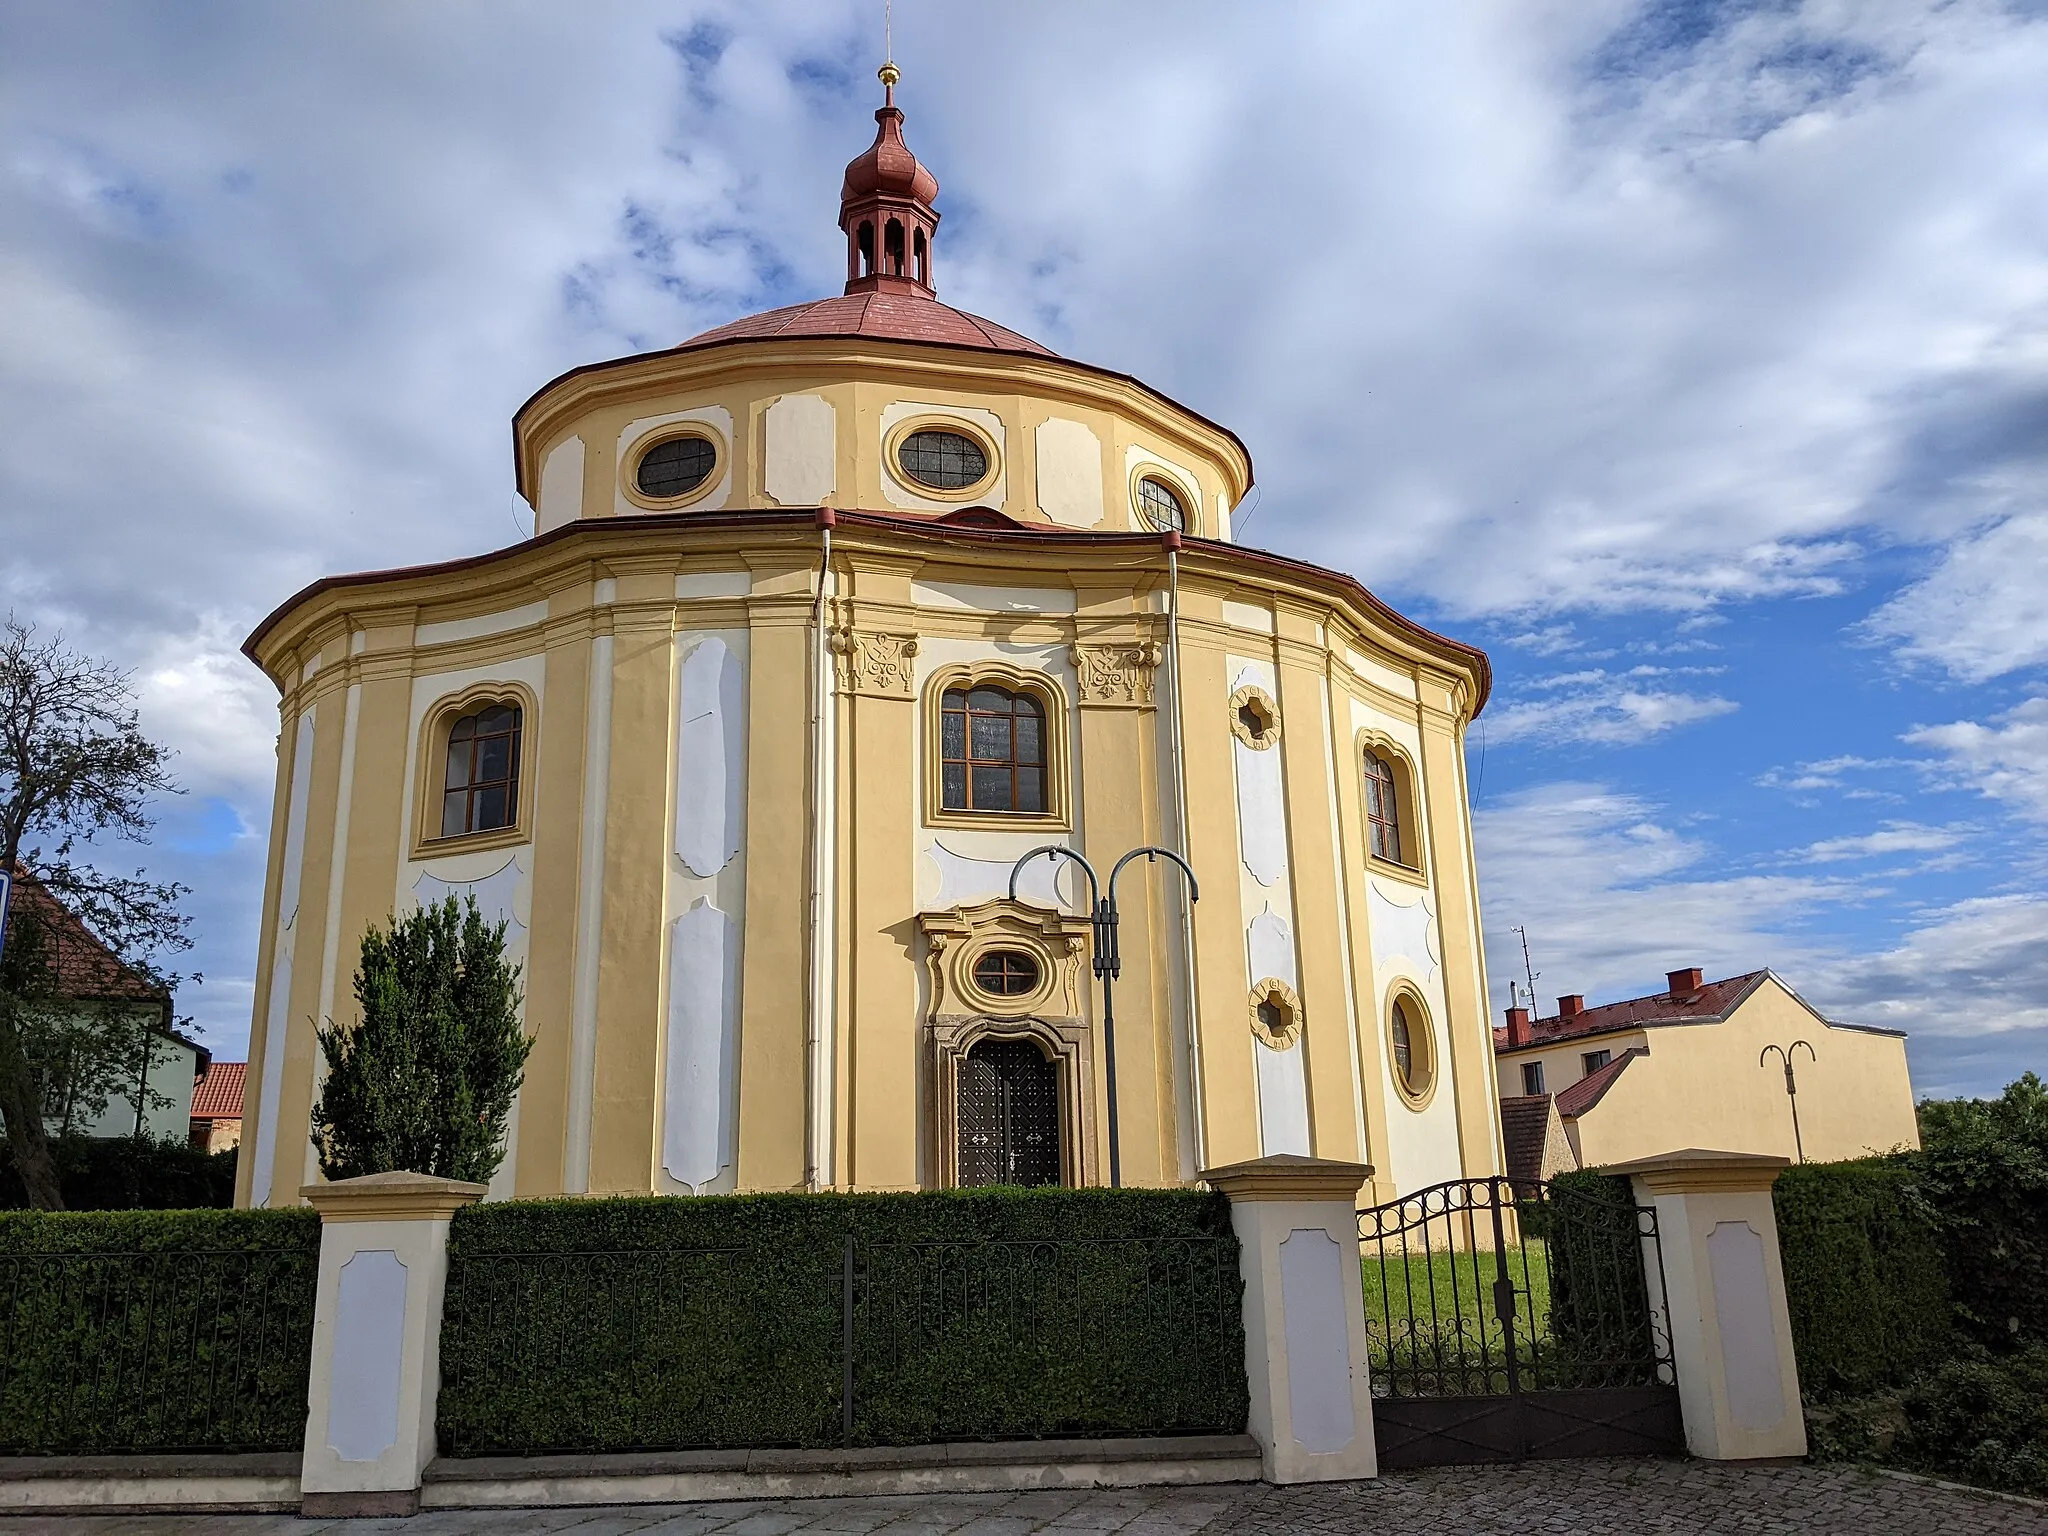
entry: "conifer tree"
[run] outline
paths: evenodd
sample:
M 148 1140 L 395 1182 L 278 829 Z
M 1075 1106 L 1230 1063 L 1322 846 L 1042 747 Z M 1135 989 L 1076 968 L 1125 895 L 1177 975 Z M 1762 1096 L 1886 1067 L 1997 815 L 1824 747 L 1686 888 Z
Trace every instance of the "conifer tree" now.
M 453 896 L 394 921 L 388 933 L 373 926 L 364 935 L 354 989 L 360 1020 L 350 1029 L 329 1021 L 317 1034 L 328 1071 L 313 1118 L 313 1142 L 328 1180 L 400 1170 L 486 1183 L 503 1160 L 508 1116 L 531 1046 L 519 1023 L 520 971 L 505 958 L 506 923 L 485 924 L 473 895 L 461 906 Z

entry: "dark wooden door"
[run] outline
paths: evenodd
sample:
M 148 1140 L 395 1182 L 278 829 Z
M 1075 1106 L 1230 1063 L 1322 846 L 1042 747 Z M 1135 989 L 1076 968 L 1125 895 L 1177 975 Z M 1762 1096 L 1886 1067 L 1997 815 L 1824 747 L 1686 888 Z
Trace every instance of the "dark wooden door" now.
M 1020 1040 L 987 1040 L 975 1045 L 960 1065 L 957 1086 L 958 1159 L 959 1183 L 966 1187 L 993 1185 L 1052 1185 L 1060 1182 L 1058 1081 L 1056 1067 L 1032 1042 Z

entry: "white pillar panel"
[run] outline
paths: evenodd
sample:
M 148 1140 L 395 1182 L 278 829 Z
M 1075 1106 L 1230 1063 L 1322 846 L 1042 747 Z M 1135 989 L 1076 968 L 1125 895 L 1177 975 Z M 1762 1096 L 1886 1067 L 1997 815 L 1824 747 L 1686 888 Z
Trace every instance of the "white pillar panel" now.
M 1287 1345 L 1289 1402 L 1295 1440 L 1311 1453 L 1339 1452 L 1351 1444 L 1356 1434 L 1348 1360 L 1330 1344 L 1347 1334 L 1343 1289 L 1343 1249 L 1323 1228 L 1293 1229 L 1279 1246 L 1285 1340 Z
M 722 640 L 712 636 L 697 643 L 681 666 L 675 851 L 692 873 L 704 879 L 715 875 L 739 852 L 744 774 L 741 759 L 745 721 L 742 677 L 739 662 Z
M 536 533 L 542 533 L 575 520 L 582 514 L 585 444 L 580 436 L 572 435 L 550 449 L 543 462 L 536 512 Z
M 814 394 L 783 395 L 770 405 L 764 415 L 766 459 L 762 487 L 770 498 L 784 506 L 819 506 L 831 501 L 835 491 L 836 413 L 831 402 Z
M 334 1317 L 333 1365 L 328 1392 L 328 1445 L 345 1462 L 373 1462 L 397 1443 L 399 1424 L 407 1269 L 396 1253 L 385 1248 L 358 1251 L 339 1268 Z
M 733 1162 L 733 1098 L 739 950 L 732 918 L 702 899 L 672 924 L 662 1166 L 673 1179 L 701 1189 Z

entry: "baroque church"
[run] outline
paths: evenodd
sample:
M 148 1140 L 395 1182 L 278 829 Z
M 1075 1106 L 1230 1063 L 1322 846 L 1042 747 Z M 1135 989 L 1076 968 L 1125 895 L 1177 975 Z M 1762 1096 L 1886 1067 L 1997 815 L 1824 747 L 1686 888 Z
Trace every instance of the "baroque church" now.
M 667 349 L 575 368 L 535 392 L 513 419 L 517 488 L 537 512 L 534 537 L 469 559 L 318 580 L 265 618 L 244 647 L 282 692 L 278 774 L 260 942 L 239 1205 L 288 1205 L 318 1175 L 308 1135 L 320 1074 L 315 1020 L 349 1021 L 360 937 L 415 904 L 466 891 L 506 924 L 533 1047 L 492 1196 L 1172 1183 L 1263 1153 L 1300 1153 L 1372 1164 L 1372 1200 L 1502 1166 L 1463 744 L 1491 679 L 1485 655 L 1403 618 L 1346 575 L 1236 544 L 1231 525 L 1254 471 L 1238 436 L 1126 374 L 1075 360 L 940 301 L 938 181 L 907 147 L 889 66 L 875 142 L 846 167 L 838 218 L 847 249 L 844 293 L 735 321 Z M 1112 1034 L 1090 905 L 1127 852 L 1118 879 Z

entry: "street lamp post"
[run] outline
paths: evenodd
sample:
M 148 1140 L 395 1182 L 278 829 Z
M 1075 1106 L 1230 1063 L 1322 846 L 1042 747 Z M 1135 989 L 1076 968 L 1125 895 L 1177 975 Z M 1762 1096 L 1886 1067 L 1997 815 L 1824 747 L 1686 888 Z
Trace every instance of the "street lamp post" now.
M 1182 857 L 1171 850 L 1150 845 L 1129 851 L 1113 867 L 1106 888 L 1098 881 L 1094 868 L 1081 853 L 1060 845 L 1049 845 L 1032 850 L 1015 861 L 1009 884 L 1010 900 L 1017 900 L 1017 880 L 1027 862 L 1042 855 L 1052 862 L 1064 857 L 1077 863 L 1088 877 L 1092 952 L 1092 974 L 1102 980 L 1104 1053 L 1108 1116 L 1110 1187 L 1120 1187 L 1120 1151 L 1113 1002 L 1113 982 L 1122 972 L 1118 940 L 1119 914 L 1116 899 L 1116 879 L 1133 859 L 1143 856 L 1149 863 L 1163 857 L 1178 867 L 1187 881 L 1191 903 L 1200 900 L 1195 874 Z
M 1795 1136 L 1795 1148 L 1800 1164 L 1805 1162 L 1796 1099 L 1796 1082 L 1793 1064 L 1793 1055 L 1800 1046 L 1808 1050 L 1809 1060 L 1818 1060 L 1811 1043 L 1803 1039 L 1794 1039 L 1789 1048 L 1769 1043 L 1759 1054 L 1759 1067 L 1763 1066 L 1771 1052 L 1775 1051 L 1781 1056 L 1786 1091 L 1791 1107 L 1792 1122 Z

